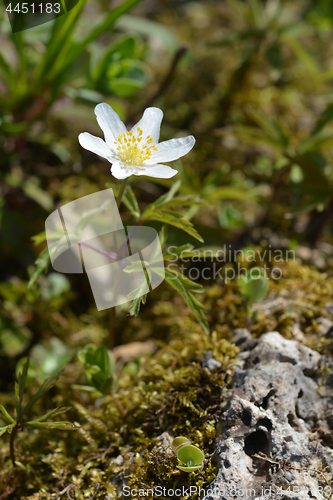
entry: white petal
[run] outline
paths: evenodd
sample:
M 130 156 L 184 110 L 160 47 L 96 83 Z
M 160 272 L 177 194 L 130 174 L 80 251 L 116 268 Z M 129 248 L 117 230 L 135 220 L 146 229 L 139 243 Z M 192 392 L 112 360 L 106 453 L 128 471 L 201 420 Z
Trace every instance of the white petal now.
M 110 161 L 111 161 L 112 153 L 103 139 L 92 135 L 86 132 L 80 134 L 78 138 L 80 145 L 84 148 Z
M 132 129 L 133 132 L 137 130 L 137 127 L 140 127 L 143 131 L 143 138 L 146 139 L 148 135 L 153 138 L 154 144 L 157 144 L 159 139 L 161 123 L 163 116 L 163 112 L 159 108 L 151 107 L 145 110 L 141 119 Z
M 136 175 L 143 175 L 151 177 L 160 178 L 170 178 L 177 174 L 179 172 L 176 170 L 171 168 L 171 167 L 161 164 L 155 164 L 157 165 L 147 166 L 145 168 L 143 164 L 139 170 L 133 174 Z
M 114 144 L 118 139 L 120 133 L 126 133 L 126 128 L 124 124 L 120 119 L 118 115 L 112 108 L 112 107 L 105 103 L 100 103 L 95 108 L 95 112 L 97 119 L 98 124 L 103 131 L 105 136 L 105 140 L 107 144 L 110 149 L 115 149 L 116 145 Z
M 166 162 L 172 161 L 177 159 L 187 154 L 193 147 L 195 143 L 195 138 L 192 136 L 186 136 L 188 137 L 172 139 L 155 145 L 158 149 L 157 151 L 153 151 L 151 157 L 142 164 L 146 165 L 151 165 L 161 161 Z
M 124 162 L 116 161 L 112 161 L 111 174 L 118 179 L 124 179 L 132 175 L 142 176 L 141 175 L 158 178 L 171 178 L 179 172 L 165 165 L 159 164 L 148 166 L 129 164 Z
M 130 176 L 134 173 L 132 169 L 126 165 L 125 166 L 122 162 L 116 161 L 112 161 L 111 173 L 115 178 L 120 179 L 124 179 Z

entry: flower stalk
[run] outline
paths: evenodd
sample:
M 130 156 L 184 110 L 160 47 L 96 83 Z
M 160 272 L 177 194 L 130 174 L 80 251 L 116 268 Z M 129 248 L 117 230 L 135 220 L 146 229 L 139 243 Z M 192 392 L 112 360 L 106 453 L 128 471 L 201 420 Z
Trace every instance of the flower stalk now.
M 128 179 L 128 177 L 124 179 L 123 180 L 121 184 L 120 189 L 120 190 L 117 197 L 117 206 L 119 209 L 122 199 L 123 195 L 127 185 L 129 177 Z

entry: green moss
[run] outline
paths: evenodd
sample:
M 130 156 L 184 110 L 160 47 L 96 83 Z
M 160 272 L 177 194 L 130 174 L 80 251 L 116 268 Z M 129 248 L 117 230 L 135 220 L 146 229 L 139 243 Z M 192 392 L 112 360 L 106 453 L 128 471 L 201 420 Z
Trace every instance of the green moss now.
M 71 383 L 85 383 L 83 372 L 75 358 L 66 368 L 58 384 L 34 409 L 36 414 L 51 406 L 73 406 L 67 417 L 80 424 L 81 429 L 70 434 L 53 431 L 21 431 L 17 437 L 17 455 L 25 468 L 13 470 L 10 462 L 8 437 L 1 437 L 1 453 L 3 464 L 0 474 L 0 494 L 5 498 L 37 500 L 53 498 L 72 484 L 77 500 L 92 496 L 103 500 L 108 492 L 117 495 L 117 487 L 123 480 L 129 487 L 138 489 L 159 486 L 170 488 L 185 485 L 207 486 L 214 477 L 215 466 L 213 460 L 216 425 L 219 418 L 221 402 L 221 387 L 229 382 L 238 348 L 229 342 L 234 328 L 246 326 L 246 310 L 236 281 L 208 287 L 203 296 L 213 331 L 211 335 L 203 334 L 182 301 L 163 285 L 158 296 L 152 292 L 149 307 L 144 308 L 138 318 L 132 318 L 124 324 L 123 337 L 132 341 L 158 338 L 156 353 L 140 358 L 139 370 L 134 377 L 121 371 L 117 397 L 126 412 L 125 418 L 121 417 L 112 396 L 94 401 L 90 395 L 71 389 Z M 305 335 L 305 343 L 323 353 L 332 355 L 332 340 L 324 337 L 317 318 L 322 316 L 331 317 L 324 306 L 332 299 L 333 278 L 297 261 L 278 264 L 282 271 L 282 279 L 271 282 L 268 294 L 251 326 L 253 335 L 257 337 L 268 331 L 277 330 L 287 338 L 293 338 L 293 325 L 297 323 Z M 197 474 L 187 474 L 176 469 L 176 458 L 169 447 L 161 446 L 161 435 L 166 431 L 174 436 L 184 435 L 204 452 L 206 459 L 203 471 Z M 70 338 L 72 346 L 79 346 L 89 341 L 104 338 L 100 329 L 94 334 L 95 317 L 84 315 L 73 323 L 82 329 Z M 203 356 L 209 349 L 222 366 L 212 372 L 202 366 Z M 109 463 L 120 455 L 124 458 L 122 465 Z M 11 399 L 8 395 L 2 400 L 11 411 Z

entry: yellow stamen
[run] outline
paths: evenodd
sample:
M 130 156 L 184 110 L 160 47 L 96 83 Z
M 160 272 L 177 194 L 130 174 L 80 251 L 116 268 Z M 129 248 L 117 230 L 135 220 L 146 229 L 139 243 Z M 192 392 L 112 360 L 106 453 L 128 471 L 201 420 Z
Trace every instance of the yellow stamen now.
M 140 145 L 142 138 L 143 131 L 138 127 L 139 137 L 134 136 L 132 131 L 126 132 L 126 136 L 119 133 L 118 140 L 118 145 L 117 149 L 120 153 L 120 158 L 128 163 L 140 166 L 142 163 L 150 158 L 153 150 L 157 150 L 154 144 L 148 147 L 147 144 L 152 144 L 154 139 L 149 136 L 147 137 L 146 144 Z M 122 138 L 124 139 L 124 143 L 122 142 Z

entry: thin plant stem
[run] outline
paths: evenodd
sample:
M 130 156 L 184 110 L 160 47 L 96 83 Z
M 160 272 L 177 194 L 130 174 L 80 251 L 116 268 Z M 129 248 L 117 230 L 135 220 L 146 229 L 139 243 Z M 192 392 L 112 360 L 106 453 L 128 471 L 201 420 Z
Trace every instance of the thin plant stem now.
M 112 252 L 108 252 L 94 247 L 90 245 L 85 242 L 81 241 L 80 244 L 81 245 L 90 249 L 100 254 L 105 256 L 114 261 L 116 261 L 118 256 L 116 253 Z
M 127 124 L 132 124 L 136 120 L 139 115 L 143 113 L 146 108 L 150 106 L 165 93 L 167 89 L 173 80 L 179 63 L 188 50 L 187 44 L 181 44 L 178 48 L 172 60 L 168 71 L 155 94 L 151 96 L 145 104 L 140 110 L 136 111 L 131 115 L 127 118 Z
M 109 347 L 111 350 L 115 347 L 116 327 L 116 308 L 115 306 L 110 309 L 109 319 L 110 333 L 109 343 Z
M 114 308 L 111 308 L 109 317 L 110 331 L 109 347 L 112 349 L 115 345 L 116 331 L 116 307 L 112 307 Z M 117 198 L 116 202 L 117 204 L 117 208 L 119 209 L 122 199 L 124 193 L 128 182 L 129 177 L 125 179 L 123 179 Z M 117 248 L 117 253 L 119 253 L 118 250 Z
M 115 405 L 116 405 L 119 412 L 121 416 L 121 417 L 125 417 L 126 415 L 126 413 L 123 407 L 120 402 L 117 398 L 114 398 Z
M 117 199 L 117 207 L 119 208 L 121 203 L 124 192 L 127 185 L 128 181 L 129 178 L 125 178 L 127 179 L 123 179 Z
M 19 429 L 20 425 L 17 423 L 13 428 L 10 437 L 10 454 L 12 462 L 14 467 L 16 466 L 15 459 L 15 453 L 14 442 L 16 434 Z

